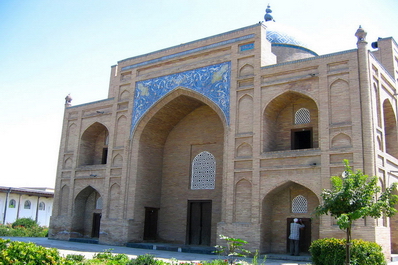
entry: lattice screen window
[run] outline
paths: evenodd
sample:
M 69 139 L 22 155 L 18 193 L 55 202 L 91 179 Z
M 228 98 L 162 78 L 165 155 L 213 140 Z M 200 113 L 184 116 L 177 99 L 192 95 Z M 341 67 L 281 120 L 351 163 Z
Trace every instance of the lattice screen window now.
M 300 108 L 295 114 L 295 124 L 305 124 L 310 123 L 310 112 L 309 110 L 305 108 Z
M 203 151 L 196 156 L 193 160 L 192 165 L 192 170 L 191 189 L 215 189 L 215 180 L 216 164 L 215 157 L 210 153 L 206 151 Z
M 308 209 L 308 205 L 307 200 L 304 196 L 300 195 L 299 195 L 295 197 L 292 202 L 292 213 L 307 213 Z

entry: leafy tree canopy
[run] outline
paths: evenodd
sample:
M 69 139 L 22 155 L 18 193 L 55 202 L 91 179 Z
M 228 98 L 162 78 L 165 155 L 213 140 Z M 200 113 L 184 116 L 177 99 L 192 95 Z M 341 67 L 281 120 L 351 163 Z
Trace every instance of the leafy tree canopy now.
M 383 215 L 389 217 L 393 216 L 397 210 L 393 207 L 398 200 L 398 196 L 392 193 L 397 187 L 397 183 L 394 183 L 383 192 L 378 185 L 378 177 L 370 177 L 364 174 L 359 170 L 353 173 L 348 160 L 344 160 L 345 170 L 342 177 L 335 176 L 331 177 L 332 185 L 332 189 L 324 189 L 321 195 L 323 200 L 322 204 L 317 207 L 316 212 L 318 215 L 329 214 L 337 219 L 340 229 L 344 230 L 351 227 L 353 221 L 362 218 L 369 216 L 375 218 L 379 218 Z

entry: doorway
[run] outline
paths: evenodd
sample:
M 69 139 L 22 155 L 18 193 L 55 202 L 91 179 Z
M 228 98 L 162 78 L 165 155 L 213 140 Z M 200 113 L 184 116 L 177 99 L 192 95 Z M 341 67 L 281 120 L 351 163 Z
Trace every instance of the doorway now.
M 291 150 L 312 148 L 312 128 L 304 128 L 302 129 L 295 129 L 291 131 Z
M 299 246 L 300 252 L 309 252 L 309 248 L 311 244 L 311 218 L 300 218 L 302 222 L 305 226 L 303 229 L 300 229 L 300 237 Z M 286 251 L 289 252 L 290 250 L 290 241 L 288 238 L 290 234 L 290 224 L 293 222 L 294 218 L 287 218 L 287 234 L 286 239 L 287 237 Z
M 212 201 L 188 201 L 188 222 L 187 241 L 189 245 L 197 245 L 210 246 L 211 238 L 211 225 L 212 205 Z
M 159 208 L 145 207 L 145 214 L 144 233 L 144 240 L 153 241 L 157 239 L 157 232 L 158 216 L 158 212 Z
M 94 213 L 93 216 L 92 234 L 92 237 L 95 238 L 99 238 L 100 229 L 100 225 L 101 217 L 102 216 L 101 213 Z

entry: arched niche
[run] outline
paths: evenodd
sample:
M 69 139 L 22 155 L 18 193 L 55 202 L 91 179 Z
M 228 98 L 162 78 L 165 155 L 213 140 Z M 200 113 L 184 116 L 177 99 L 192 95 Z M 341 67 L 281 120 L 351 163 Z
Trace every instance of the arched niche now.
M 66 151 L 73 151 L 75 148 L 76 142 L 78 137 L 77 134 L 77 125 L 73 123 L 69 126 L 66 139 Z
M 250 95 L 245 95 L 239 99 L 238 104 L 238 133 L 245 133 L 252 132 L 253 130 L 253 99 Z
M 67 169 L 71 169 L 73 165 L 73 161 L 71 157 L 67 157 L 69 158 L 66 158 L 64 162 L 64 167 L 62 168 Z
M 122 155 L 118 154 L 113 158 L 112 165 L 114 167 L 121 167 L 123 164 L 123 159 Z
M 122 91 L 120 95 L 119 100 L 122 101 L 128 100 L 130 96 L 130 92 L 126 90 L 125 90 L 123 91 Z
M 122 115 L 118 118 L 118 120 L 117 121 L 115 139 L 115 146 L 124 146 L 125 140 L 126 140 L 126 136 L 128 133 L 127 123 L 127 119 L 126 116 Z
M 351 106 L 349 88 L 349 84 L 345 80 L 339 79 L 335 81 L 330 85 L 330 103 L 331 123 L 335 124 L 351 122 Z
M 84 132 L 81 138 L 80 144 L 79 161 L 79 166 L 89 165 L 107 164 L 109 132 L 107 128 L 103 124 L 96 122 L 87 128 Z
M 318 123 L 318 109 L 317 105 L 313 99 L 304 94 L 292 91 L 288 91 L 276 97 L 268 103 L 264 111 L 263 120 L 263 140 L 264 144 L 263 148 L 264 152 L 300 149 L 318 148 L 319 144 L 318 140 L 319 136 Z M 296 124 L 295 120 L 296 114 L 302 107 L 309 111 L 310 122 Z
M 235 211 L 234 216 L 235 222 L 251 222 L 251 218 L 252 198 L 252 187 L 251 183 L 247 180 L 246 179 L 242 179 L 236 184 L 235 191 Z
M 332 138 L 331 147 L 334 148 L 349 147 L 352 145 L 351 140 L 351 139 L 348 135 L 343 133 L 340 133 L 338 134 Z
M 61 189 L 60 196 L 60 200 L 59 198 L 60 203 L 58 215 L 63 215 L 67 216 L 68 214 L 68 208 L 69 194 L 69 190 L 70 190 L 68 185 L 64 185 Z
M 120 185 L 119 185 L 116 183 L 114 183 L 109 190 L 109 194 L 108 215 L 109 218 L 116 218 L 119 216 L 121 208 L 120 195 L 121 190 Z
M 252 153 L 253 153 L 251 145 L 245 142 L 238 146 L 236 154 L 237 157 L 252 157 Z
M 239 76 L 241 77 L 245 76 L 254 75 L 254 68 L 253 66 L 249 64 L 246 64 L 242 67 L 241 68 L 239 72 Z

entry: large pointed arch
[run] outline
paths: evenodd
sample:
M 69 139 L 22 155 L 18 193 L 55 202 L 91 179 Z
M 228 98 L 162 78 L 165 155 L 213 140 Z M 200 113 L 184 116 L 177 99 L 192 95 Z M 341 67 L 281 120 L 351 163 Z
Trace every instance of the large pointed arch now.
M 294 149 L 299 149 L 318 148 L 319 144 L 318 137 L 319 132 L 318 127 L 318 107 L 315 100 L 304 94 L 293 91 L 287 91 L 276 97 L 269 102 L 264 110 L 263 119 L 263 129 L 262 136 L 264 144 L 263 149 L 264 152 L 289 150 Z M 305 123 L 296 123 L 295 121 L 296 113 L 301 111 L 304 107 L 309 113 Z
M 207 105 L 213 109 L 218 115 L 222 121 L 224 125 L 224 129 L 226 129 L 228 122 L 226 117 L 220 107 L 207 97 L 195 91 L 185 87 L 178 87 L 168 93 L 154 104 L 138 121 L 136 126 L 133 129 L 131 133 L 131 138 L 136 140 L 138 136 L 139 138 L 142 130 L 152 118 L 156 115 L 160 116 L 159 111 L 163 112 L 167 112 L 168 119 L 172 115 L 177 122 L 188 113 L 200 106 Z M 171 105 L 175 105 L 180 103 L 182 107 L 175 112 L 168 112 L 163 109 L 165 108 L 170 108 Z
M 181 87 L 185 87 L 197 92 L 212 100 L 222 111 L 228 123 L 229 119 L 230 104 L 229 103 L 231 62 L 224 62 L 218 64 L 212 65 L 177 73 L 136 82 L 135 86 L 136 86 L 135 90 L 132 123 L 132 129 L 133 131 L 138 122 L 147 112 L 155 104 L 169 93 Z
M 211 223 L 214 228 L 210 232 L 215 233 L 216 222 L 221 221 L 221 197 L 223 166 L 223 153 L 225 133 L 227 125 L 227 121 L 219 106 L 200 93 L 181 87 L 170 92 L 147 111 L 137 125 L 132 136 L 131 157 L 128 161 L 131 169 L 129 178 L 132 183 L 128 192 L 135 195 L 127 205 L 127 217 L 136 220 L 138 228 L 144 230 L 145 218 L 145 209 L 159 209 L 158 229 L 160 238 L 177 243 L 189 243 L 187 232 L 188 199 L 191 198 L 212 202 L 211 210 L 217 214 L 212 214 Z M 217 166 L 215 176 L 215 189 L 201 190 L 190 190 L 191 173 L 190 168 L 194 157 L 205 150 L 214 155 Z M 142 240 L 142 235 L 137 235 L 130 240 Z M 212 244 L 215 244 L 216 234 L 211 234 Z

